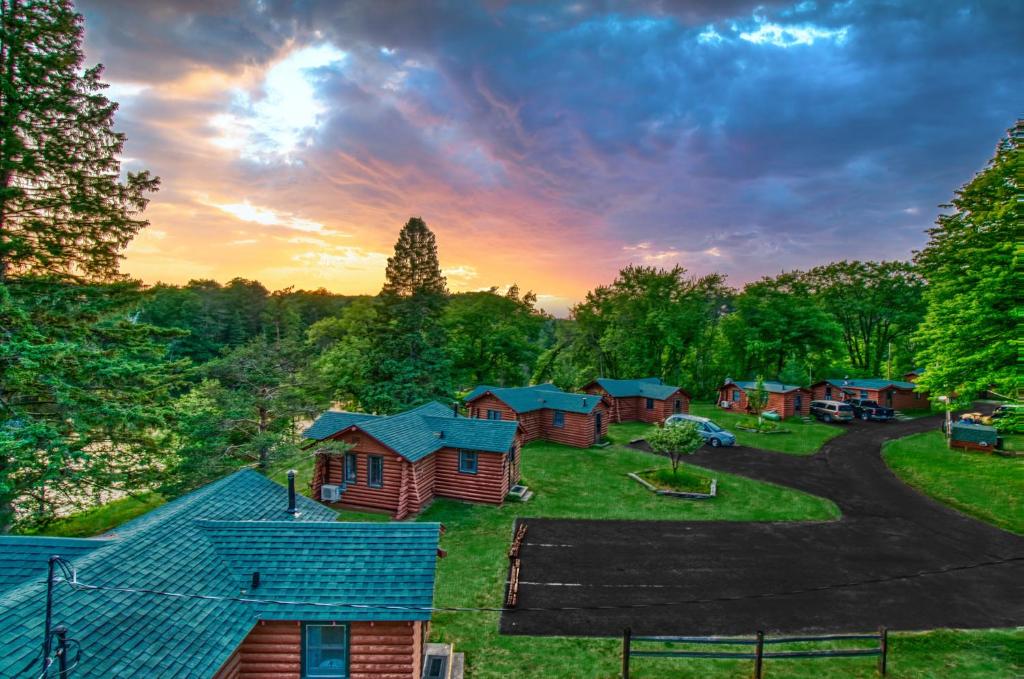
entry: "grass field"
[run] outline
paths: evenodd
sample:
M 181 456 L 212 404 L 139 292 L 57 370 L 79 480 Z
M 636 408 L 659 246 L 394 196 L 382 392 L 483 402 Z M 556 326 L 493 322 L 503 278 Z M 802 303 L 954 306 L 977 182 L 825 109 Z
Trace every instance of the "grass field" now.
M 29 531 L 24 534 L 50 535 L 68 537 L 92 537 L 106 532 L 130 520 L 159 506 L 165 502 L 163 496 L 153 492 L 144 492 L 135 497 L 126 497 L 59 519 L 36 531 Z
M 966 452 L 947 448 L 943 434 L 937 430 L 886 443 L 883 453 L 887 464 L 904 481 L 923 492 L 963 512 L 1019 534 L 1024 534 L 1024 458 L 1004 458 L 993 454 Z
M 809 455 L 814 453 L 827 441 L 843 433 L 847 428 L 843 425 L 827 425 L 816 421 L 804 422 L 799 418 L 790 418 L 781 423 L 781 428 L 790 430 L 790 433 L 765 434 L 738 430 L 737 425 L 744 420 L 749 420 L 752 416 L 720 409 L 714 403 L 694 402 L 690 406 L 691 414 L 707 417 L 719 425 L 736 435 L 738 445 L 753 447 L 797 455 Z

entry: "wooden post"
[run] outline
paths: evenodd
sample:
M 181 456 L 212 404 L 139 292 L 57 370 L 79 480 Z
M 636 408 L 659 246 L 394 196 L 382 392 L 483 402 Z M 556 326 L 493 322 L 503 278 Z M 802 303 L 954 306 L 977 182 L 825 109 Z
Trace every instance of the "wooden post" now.
M 887 652 L 888 648 L 887 633 L 887 628 L 883 626 L 879 628 L 879 638 L 880 650 L 881 652 L 879 658 L 879 672 L 880 676 L 886 676 L 887 670 Z
M 622 679 L 629 679 L 629 669 L 631 645 L 631 628 L 625 627 L 623 634 L 622 673 Z
M 762 679 L 763 657 L 764 635 L 763 631 L 758 631 L 756 634 L 756 645 L 755 658 L 754 679 Z

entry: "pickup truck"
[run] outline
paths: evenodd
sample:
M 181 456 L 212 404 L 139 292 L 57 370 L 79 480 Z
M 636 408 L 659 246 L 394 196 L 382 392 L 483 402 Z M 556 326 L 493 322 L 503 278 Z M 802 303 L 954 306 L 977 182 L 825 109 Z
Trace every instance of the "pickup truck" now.
M 879 405 L 876 401 L 865 399 L 861 399 L 853 398 L 846 402 L 852 407 L 855 416 L 865 421 L 871 420 L 886 421 L 891 421 L 894 417 L 894 409 Z

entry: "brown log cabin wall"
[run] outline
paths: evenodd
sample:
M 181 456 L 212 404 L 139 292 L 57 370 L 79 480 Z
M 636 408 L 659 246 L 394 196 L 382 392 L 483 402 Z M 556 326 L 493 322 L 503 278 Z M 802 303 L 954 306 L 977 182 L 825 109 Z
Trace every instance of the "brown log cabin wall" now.
M 808 414 L 811 399 L 811 390 L 802 389 L 784 393 L 769 393 L 768 400 L 764 410 L 775 410 L 784 418 L 792 417 L 799 414 L 804 415 Z M 719 405 L 723 400 L 732 403 L 731 409 L 738 412 L 746 412 L 749 405 L 749 398 L 746 391 L 736 386 L 728 386 L 719 389 L 718 399 Z M 732 390 L 740 390 L 740 401 L 732 401 Z M 796 407 L 796 398 L 799 393 L 802 397 L 799 411 Z
M 602 416 L 601 427 L 601 436 L 607 436 L 609 417 L 606 406 L 602 403 L 590 414 L 565 412 L 563 428 L 553 426 L 554 410 L 541 410 L 543 427 L 541 437 L 546 440 L 576 447 L 589 447 L 595 443 L 595 417 L 599 412 Z
M 436 458 L 436 482 L 435 491 L 438 496 L 491 504 L 501 504 L 509 490 L 509 476 L 506 464 L 508 456 L 504 454 L 477 452 L 478 469 L 476 474 L 459 473 L 459 452 L 454 449 L 444 448 L 431 456 Z
M 383 510 L 394 514 L 398 511 L 402 484 L 403 466 L 407 464 L 405 460 L 371 437 L 360 432 L 350 432 L 333 438 L 355 445 L 347 454 L 357 456 L 357 469 L 356 482 L 348 482 L 340 504 Z M 317 460 L 328 460 L 329 464 L 326 471 L 324 484 L 343 484 L 343 458 L 339 455 L 332 456 L 319 456 Z M 372 488 L 367 485 L 368 459 L 371 455 L 381 456 L 383 460 L 383 484 L 381 488 Z M 319 499 L 319 488 L 313 487 L 314 497 Z
M 417 622 L 356 622 L 349 625 L 349 668 L 351 679 L 419 679 L 422 671 L 423 647 L 427 630 L 427 623 Z M 301 675 L 301 646 L 302 624 L 295 621 L 263 621 L 256 624 L 244 641 L 215 675 L 213 679 L 298 679 Z
M 654 399 L 653 409 L 646 409 L 646 397 L 612 397 L 601 387 L 595 384 L 586 389 L 587 393 L 604 396 L 610 403 L 608 411 L 610 419 L 616 423 L 635 421 L 654 423 L 662 422 L 669 416 L 676 412 L 689 413 L 689 397 L 681 389 L 667 399 Z M 680 409 L 675 411 L 675 402 L 678 398 L 680 402 Z

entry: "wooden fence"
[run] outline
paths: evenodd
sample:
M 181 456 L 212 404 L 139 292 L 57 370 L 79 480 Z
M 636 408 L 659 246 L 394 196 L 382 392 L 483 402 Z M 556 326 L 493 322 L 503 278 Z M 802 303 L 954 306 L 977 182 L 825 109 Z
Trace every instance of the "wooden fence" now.
M 766 638 L 761 630 L 752 638 L 661 636 L 632 636 L 630 627 L 625 629 L 623 635 L 622 679 L 629 679 L 631 657 L 726 659 L 748 659 L 754 661 L 754 679 L 762 679 L 764 661 L 768 659 L 805 659 L 839 657 L 878 657 L 878 671 L 880 676 L 886 676 L 888 643 L 886 627 L 873 634 L 843 634 L 779 637 Z M 844 641 L 849 640 L 878 641 L 878 647 L 806 650 L 765 651 L 766 645 Z M 654 642 L 666 644 L 747 646 L 754 646 L 754 651 L 705 651 L 668 649 L 664 650 L 634 650 L 633 645 L 638 642 Z
M 520 552 L 527 530 L 527 526 L 525 522 L 520 524 L 514 536 L 512 543 L 508 552 L 509 566 L 509 575 L 505 601 L 505 608 L 514 608 L 518 602 L 519 577 L 520 567 Z

